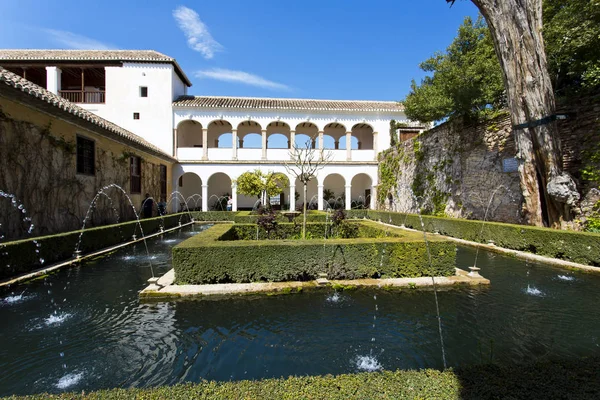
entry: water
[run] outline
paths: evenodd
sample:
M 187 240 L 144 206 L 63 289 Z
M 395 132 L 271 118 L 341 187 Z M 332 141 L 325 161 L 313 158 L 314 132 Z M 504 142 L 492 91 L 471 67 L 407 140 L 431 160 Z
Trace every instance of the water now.
M 139 303 L 138 292 L 145 287 L 150 276 L 144 244 L 138 243 L 81 266 L 63 270 L 47 278 L 45 284 L 52 284 L 51 295 L 43 281 L 35 281 L 0 294 L 0 395 L 89 390 L 115 387 L 152 386 L 204 379 L 235 380 L 300 375 L 332 374 L 442 366 L 434 297 L 430 290 L 360 290 L 335 293 L 327 289 L 288 296 L 246 296 L 225 300 L 192 300 L 157 303 Z M 448 366 L 487 362 L 493 349 L 493 360 L 498 363 L 525 362 L 552 357 L 575 357 L 600 355 L 600 320 L 595 312 L 600 284 L 600 276 L 580 273 L 539 265 L 480 251 L 478 262 L 482 275 L 492 280 L 492 286 L 456 289 L 438 289 Z M 170 269 L 170 250 L 176 243 L 189 237 L 192 227 L 147 240 L 156 270 L 161 274 Z M 459 248 L 458 265 L 464 268 L 473 265 L 475 250 Z M 70 315 L 59 323 L 45 324 L 54 313 L 51 298 L 62 306 L 57 315 Z M 5 299 L 22 294 L 25 299 L 8 303 Z M 527 288 L 540 290 L 544 296 L 528 294 Z M 559 275 L 575 277 L 572 281 L 562 280 Z

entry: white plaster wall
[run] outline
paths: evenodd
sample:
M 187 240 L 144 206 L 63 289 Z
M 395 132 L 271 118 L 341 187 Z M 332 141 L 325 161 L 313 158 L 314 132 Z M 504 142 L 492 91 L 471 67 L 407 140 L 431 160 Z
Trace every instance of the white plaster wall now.
M 169 154 L 173 154 L 173 121 L 172 102 L 174 98 L 185 92 L 185 84 L 180 80 L 171 64 L 137 63 L 124 63 L 122 67 L 114 66 L 105 67 L 106 77 L 106 104 L 80 104 L 86 109 L 142 137 L 160 148 Z M 140 97 L 140 86 L 148 86 L 148 97 Z M 140 120 L 133 120 L 133 112 L 140 112 Z

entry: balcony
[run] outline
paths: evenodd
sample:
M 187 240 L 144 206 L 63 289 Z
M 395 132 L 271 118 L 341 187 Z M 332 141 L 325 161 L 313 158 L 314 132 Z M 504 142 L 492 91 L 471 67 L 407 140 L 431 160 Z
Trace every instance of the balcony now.
M 59 90 L 59 95 L 63 98 L 71 102 L 76 103 L 99 104 L 105 103 L 105 91 L 92 91 L 70 90 Z
M 202 147 L 178 147 L 176 156 L 181 161 L 196 161 L 206 159 L 210 161 L 228 161 L 235 160 L 233 149 L 229 148 L 208 148 L 206 158 Z M 350 155 L 350 160 L 348 160 L 348 154 L 346 150 L 325 150 L 331 154 L 331 162 L 338 162 L 354 161 L 359 162 L 375 161 L 375 150 L 369 149 L 367 150 L 351 150 Z M 237 148 L 237 160 L 242 161 L 264 161 L 262 157 L 263 151 L 259 148 Z M 290 159 L 289 149 L 266 149 L 267 156 L 266 161 L 285 161 Z

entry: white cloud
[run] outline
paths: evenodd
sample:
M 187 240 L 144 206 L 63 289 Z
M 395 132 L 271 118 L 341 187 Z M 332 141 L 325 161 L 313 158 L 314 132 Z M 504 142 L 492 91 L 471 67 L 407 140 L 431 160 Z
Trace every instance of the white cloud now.
M 199 78 L 206 78 L 229 82 L 238 83 L 259 87 L 272 90 L 289 91 L 292 89 L 287 85 L 271 81 L 256 75 L 245 72 L 218 68 L 214 68 L 209 70 L 197 71 L 194 75 Z
M 49 36 L 50 40 L 70 49 L 83 50 L 88 50 L 92 49 L 97 50 L 107 50 L 116 48 L 99 41 L 81 35 L 66 31 L 51 29 L 43 29 L 41 30 Z
M 214 39 L 206 26 L 200 19 L 198 13 L 191 9 L 184 6 L 179 6 L 173 11 L 173 15 L 179 27 L 184 33 L 187 38 L 187 42 L 190 48 L 201 53 L 207 60 L 213 58 L 215 52 L 223 51 L 223 46 Z

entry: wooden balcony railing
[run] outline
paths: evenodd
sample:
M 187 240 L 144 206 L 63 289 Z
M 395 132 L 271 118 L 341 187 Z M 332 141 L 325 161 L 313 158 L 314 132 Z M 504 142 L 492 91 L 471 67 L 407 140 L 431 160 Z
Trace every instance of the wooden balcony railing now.
M 75 103 L 105 103 L 105 91 L 91 91 L 69 90 L 60 90 L 59 95 L 69 101 Z

